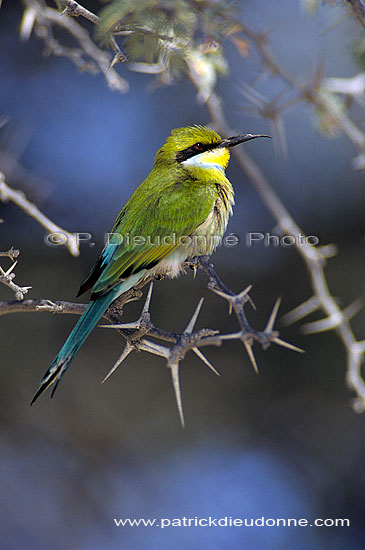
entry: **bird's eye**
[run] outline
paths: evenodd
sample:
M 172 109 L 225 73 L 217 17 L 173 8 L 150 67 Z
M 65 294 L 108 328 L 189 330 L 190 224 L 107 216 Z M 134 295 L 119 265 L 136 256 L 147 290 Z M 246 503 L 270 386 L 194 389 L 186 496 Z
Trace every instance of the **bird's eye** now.
M 202 143 L 198 142 L 199 143 L 194 144 L 193 148 L 195 149 L 193 150 L 199 151 L 203 151 L 204 148 Z

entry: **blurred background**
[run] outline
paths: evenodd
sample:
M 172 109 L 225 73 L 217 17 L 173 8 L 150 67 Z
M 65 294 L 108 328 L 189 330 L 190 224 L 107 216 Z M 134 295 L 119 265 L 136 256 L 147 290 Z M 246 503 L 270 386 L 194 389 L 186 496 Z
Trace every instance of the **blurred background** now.
M 304 356 L 276 346 L 264 351 L 255 346 L 260 375 L 255 374 L 242 345 L 236 341 L 204 351 L 222 376 L 216 377 L 190 352 L 182 364 L 181 377 L 186 429 L 180 427 L 169 373 L 163 360 L 142 352 L 132 354 L 105 385 L 99 384 L 124 347 L 122 339 L 114 332 L 96 329 L 73 363 L 53 401 L 46 396 L 28 408 L 39 381 L 75 323 L 75 316 L 23 313 L 0 317 L 1 341 L 0 530 L 4 548 L 65 549 L 225 548 L 318 549 L 364 548 L 365 527 L 364 415 L 356 415 L 351 408 L 352 393 L 345 386 L 346 356 L 340 341 L 333 332 L 303 337 L 299 325 L 279 326 L 282 338 L 306 350 Z M 133 190 L 149 172 L 156 152 L 173 127 L 212 122 L 187 77 L 152 90 L 153 76 L 130 71 L 127 64 L 115 68 L 131 85 L 128 94 L 109 91 L 103 76 L 79 72 L 68 59 L 43 55 L 43 42 L 32 35 L 27 42 L 18 40 L 24 4 L 5 0 L 0 12 L 0 111 L 9 121 L 0 131 L 0 166 L 9 185 L 23 190 L 53 221 L 70 231 L 91 232 L 95 245 L 83 244 L 79 258 L 73 258 L 64 247 L 46 247 L 44 229 L 12 204 L 1 204 L 0 250 L 21 249 L 15 283 L 33 286 L 27 297 L 74 301 L 78 287 L 102 248 L 104 236 Z M 306 234 L 318 236 L 321 244 L 336 242 L 340 250 L 326 270 L 331 291 L 343 307 L 364 294 L 364 174 L 353 170 L 354 146 L 345 136 L 322 134 L 312 106 L 302 102 L 284 114 L 287 154 L 276 153 L 271 142 L 256 140 L 245 145 Z M 236 190 L 236 208 L 228 230 L 239 237 L 238 247 L 217 249 L 213 259 L 217 271 L 228 286 L 237 292 L 250 284 L 257 311 L 247 310 L 253 326 L 263 328 L 277 296 L 283 295 L 282 314 L 311 297 L 310 278 L 298 253 L 291 247 L 246 246 L 247 232 L 274 232 L 275 221 L 233 159 L 227 173 Z M 354 42 L 364 31 L 352 14 L 341 6 L 322 5 L 311 16 L 304 2 L 285 0 L 252 2 L 239 0 L 235 16 L 251 28 L 265 32 L 280 63 L 303 82 L 310 81 L 320 64 L 326 77 L 352 77 L 361 71 L 353 56 Z M 206 277 L 188 274 L 177 280 L 156 282 L 151 305 L 152 319 L 158 327 L 182 331 L 202 295 L 206 298 L 197 326 L 235 332 L 236 320 L 228 315 L 226 303 L 206 289 Z M 252 47 L 245 58 L 232 41 L 226 40 L 223 47 L 230 72 L 216 83 L 229 122 L 238 132 L 263 133 L 274 131 L 267 119 L 251 115 L 247 84 L 271 100 L 284 90 L 274 77 L 261 78 L 259 58 Z M 116 528 L 113 518 L 179 518 L 185 516 L 255 518 L 350 518 L 351 527 L 151 528 Z M 142 304 L 134 301 L 125 308 L 125 322 L 138 318 Z M 352 325 L 359 339 L 364 339 L 364 312 L 359 312 Z M 354 102 L 351 117 L 363 128 L 363 109 Z M 13 300 L 13 293 L 2 284 L 0 300 Z M 283 132 L 273 133 L 276 145 L 283 145 Z M 84 6 L 96 11 L 101 4 L 89 1 Z

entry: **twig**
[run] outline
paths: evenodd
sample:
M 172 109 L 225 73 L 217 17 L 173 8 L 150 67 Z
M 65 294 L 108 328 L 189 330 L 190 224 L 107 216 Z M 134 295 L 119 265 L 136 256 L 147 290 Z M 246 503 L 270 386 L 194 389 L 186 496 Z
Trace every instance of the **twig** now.
M 203 329 L 193 332 L 203 301 L 200 301 L 191 318 L 185 330 L 179 334 L 163 331 L 154 326 L 150 319 L 149 309 L 152 287 L 151 286 L 143 309 L 140 318 L 134 323 L 122 324 L 118 322 L 104 328 L 118 329 L 127 341 L 123 352 L 106 376 L 103 381 L 107 380 L 133 350 L 144 351 L 164 357 L 171 372 L 174 391 L 182 427 L 185 426 L 179 378 L 179 372 L 180 364 L 189 350 L 193 351 L 214 373 L 218 374 L 216 370 L 198 348 L 209 345 L 219 346 L 225 340 L 241 340 L 245 347 L 253 367 L 257 372 L 257 366 L 252 349 L 254 339 L 260 343 L 265 350 L 272 342 L 301 353 L 302 350 L 280 339 L 278 332 L 273 330 L 274 325 L 278 311 L 278 304 L 275 305 L 264 331 L 258 331 L 250 326 L 244 311 L 245 306 L 250 300 L 248 296 L 249 288 L 238 294 L 233 293 L 220 279 L 216 273 L 208 257 L 196 257 L 186 262 L 184 266 L 203 270 L 209 277 L 208 288 L 222 297 L 233 307 L 240 325 L 240 329 L 237 333 L 221 334 L 213 329 Z M 167 347 L 145 338 L 146 335 L 156 338 L 173 342 L 172 347 Z
M 279 78 L 297 92 L 301 98 L 319 107 L 337 124 L 357 148 L 360 156 L 365 153 L 365 135 L 354 123 L 350 118 L 345 111 L 334 108 L 333 104 L 321 93 L 322 67 L 318 67 L 312 84 L 308 86 L 299 81 L 297 77 L 281 65 L 276 59 L 269 46 L 268 42 L 267 35 L 253 30 L 239 22 L 240 27 L 244 33 L 255 45 L 261 57 L 263 65 L 271 74 Z M 353 0 L 352 4 L 361 4 L 360 0 Z
M 0 265 L 0 283 L 1 283 L 9 287 L 15 294 L 15 298 L 19 301 L 23 300 L 24 296 L 28 291 L 28 290 L 32 288 L 31 286 L 25 287 L 21 287 L 14 283 L 13 280 L 15 276 L 14 269 L 17 263 L 18 262 L 14 262 L 11 267 L 5 272 Z
M 64 55 L 76 62 L 78 57 L 80 61 L 79 52 L 74 50 L 60 48 L 60 46 L 47 31 L 48 24 L 54 24 L 67 30 L 78 43 L 82 51 L 95 63 L 98 68 L 104 75 L 110 89 L 124 93 L 129 90 L 129 83 L 118 74 L 113 67 L 114 58 L 111 63 L 110 56 L 105 51 L 100 49 L 96 45 L 91 39 L 87 30 L 82 27 L 70 17 L 62 16 L 57 10 L 43 6 L 36 0 L 24 0 L 28 8 L 34 10 L 37 22 L 44 27 L 45 31 L 43 37 L 50 52 L 59 55 Z M 86 63 L 84 67 L 80 67 L 80 63 L 77 63 L 79 68 L 90 69 Z
M 309 314 L 320 307 L 326 316 L 328 327 L 334 329 L 339 336 L 345 348 L 347 357 L 347 367 L 346 378 L 348 387 L 355 393 L 356 397 L 353 403 L 354 411 L 359 412 L 365 411 L 365 385 L 361 372 L 361 367 L 364 360 L 365 348 L 363 342 L 358 342 L 353 333 L 350 320 L 337 304 L 329 290 L 324 270 L 326 259 L 333 255 L 332 251 L 324 248 L 319 249 L 295 239 L 297 250 L 303 258 L 310 276 L 316 305 L 305 314 Z M 279 64 L 275 59 L 268 45 L 266 37 L 245 27 L 244 31 L 254 42 L 267 68 L 274 74 L 294 88 L 305 98 L 325 110 L 330 117 L 334 119 L 348 137 L 358 149 L 359 154 L 353 165 L 363 169 L 365 165 L 365 136 L 352 121 L 345 112 L 336 110 L 320 91 L 321 71 L 317 71 L 312 87 L 305 86 L 298 82 L 297 78 Z M 272 213 L 283 233 L 297 237 L 300 233 L 304 235 L 290 214 L 272 188 L 260 169 L 243 148 L 237 148 L 233 152 L 239 164 L 258 192 L 268 209 Z M 220 98 L 213 92 L 208 98 L 206 104 L 212 119 L 217 127 L 225 134 L 231 135 L 233 131 L 229 126 L 224 114 Z M 200 84 L 194 82 L 198 90 Z
M 95 14 L 85 8 L 73 0 L 66 0 L 65 8 L 61 15 L 65 14 L 72 17 L 77 17 L 81 16 L 85 18 L 97 26 L 99 24 L 100 18 Z
M 12 248 L 5 252 L 0 252 L 0 257 L 7 257 L 11 259 L 14 259 L 18 257 L 20 253 L 19 250 L 15 249 Z
M 207 257 L 198 257 L 186 262 L 184 266 L 203 270 L 209 277 L 208 288 L 225 299 L 234 310 L 240 326 L 238 333 L 220 334 L 217 330 L 206 328 L 194 331 L 195 326 L 203 301 L 200 301 L 185 330 L 181 334 L 161 329 L 152 324 L 149 311 L 152 289 L 152 283 L 139 319 L 131 323 L 120 323 L 124 305 L 129 301 L 137 299 L 141 296 L 141 288 L 149 282 L 151 278 L 141 282 L 134 288 L 122 295 L 102 316 L 111 323 L 103 328 L 115 329 L 123 336 L 126 342 L 123 352 L 105 377 L 103 382 L 107 380 L 126 358 L 129 354 L 135 350 L 156 354 L 166 359 L 168 367 L 171 371 L 173 384 L 181 422 L 184 426 L 184 420 L 180 387 L 179 382 L 179 367 L 187 352 L 191 350 L 216 374 L 218 373 L 199 348 L 206 346 L 220 346 L 224 341 L 233 340 L 239 340 L 243 343 L 253 367 L 257 372 L 257 364 L 252 350 L 253 342 L 257 341 L 265 349 L 272 343 L 286 347 L 292 350 L 301 352 L 304 351 L 280 339 L 278 331 L 273 329 L 279 306 L 279 301 L 275 304 L 264 331 L 258 331 L 249 324 L 245 312 L 245 305 L 251 301 L 248 295 L 249 287 L 239 294 L 235 294 L 221 281 Z M 0 315 L 22 312 L 50 312 L 60 314 L 82 314 L 87 306 L 68 302 L 44 300 L 26 300 L 22 302 L 0 302 Z M 170 347 L 151 341 L 149 337 L 172 343 Z
M 61 314 L 82 314 L 86 308 L 86 304 L 79 304 L 63 301 L 53 301 L 46 299 L 34 299 L 30 300 L 23 300 L 22 302 L 14 301 L 0 301 L 0 316 L 14 313 L 35 312 L 48 312 Z
M 305 236 L 272 188 L 260 169 L 243 148 L 236 148 L 234 154 L 239 164 L 253 184 L 270 212 L 276 220 L 283 233 L 294 237 L 297 250 L 304 260 L 312 282 L 313 296 L 302 305 L 295 309 L 302 317 L 319 308 L 324 312 L 326 319 L 320 322 L 321 328 L 334 329 L 343 343 L 347 354 L 347 383 L 357 396 L 354 405 L 355 410 L 360 411 L 365 408 L 365 386 L 361 373 L 361 366 L 365 351 L 365 342 L 356 340 L 353 334 L 348 314 L 339 307 L 329 291 L 324 270 L 326 259 L 334 254 L 328 247 L 316 248 L 296 237 Z M 365 166 L 365 139 L 364 135 L 345 112 L 334 107 L 321 90 L 322 73 L 319 69 L 311 86 L 304 85 L 289 71 L 277 62 L 269 47 L 267 35 L 254 31 L 239 22 L 240 28 L 255 44 L 261 57 L 263 66 L 297 92 L 296 101 L 302 98 L 318 107 L 342 129 L 358 150 L 358 156 L 355 165 L 360 168 Z M 204 98 L 213 123 L 223 135 L 230 135 L 234 132 L 229 126 L 223 111 L 220 98 L 210 88 Z M 361 23 L 365 23 L 365 10 L 361 0 L 347 0 Z M 191 66 L 190 77 L 200 94 L 206 85 L 198 73 Z M 65 27 L 80 41 L 80 31 L 84 31 L 78 25 L 70 30 L 68 23 Z M 52 10 L 52 18 L 47 7 L 46 13 L 49 20 L 58 24 L 60 15 Z M 150 346 L 149 352 L 161 354 L 157 344 L 143 342 L 143 346 Z M 178 380 L 178 373 L 174 366 L 173 377 L 175 388 Z M 86 10 L 89 19 L 97 24 L 96 16 Z M 245 345 L 253 364 L 255 364 L 254 358 L 246 341 Z M 78 3 L 69 0 L 68 5 L 75 5 L 78 9 L 85 10 Z M 27 4 L 34 4 L 34 0 L 26 0 Z M 126 357 L 131 351 L 129 346 L 125 355 Z M 232 295 L 226 293 L 232 303 Z M 244 292 L 242 299 L 248 296 Z M 85 12 L 79 14 L 85 16 Z M 242 316 L 241 325 L 244 321 Z M 92 46 L 97 47 L 91 42 Z
M 49 234 L 55 233 L 63 236 L 62 242 L 60 243 L 65 245 L 73 256 L 79 256 L 79 243 L 76 235 L 70 233 L 54 223 L 38 209 L 36 205 L 28 200 L 23 192 L 9 187 L 5 182 L 4 176 L 0 171 L 0 202 L 6 202 L 10 201 L 23 210 L 28 215 L 34 219 L 46 229 Z
M 21 287 L 15 284 L 13 280 L 15 277 L 14 269 L 17 263 L 15 260 L 20 254 L 19 250 L 15 249 L 14 250 L 12 246 L 8 251 L 4 252 L 0 252 L 0 257 L 7 257 L 14 261 L 10 268 L 5 272 L 0 265 L 0 282 L 10 288 L 15 294 L 15 299 L 19 301 L 23 300 L 24 296 L 28 291 L 32 287 Z
M 306 235 L 299 227 L 274 191 L 258 166 L 243 148 L 236 148 L 233 152 L 239 165 L 256 189 L 264 203 L 275 219 L 283 234 L 292 235 L 295 239 L 295 246 L 304 261 L 310 276 L 315 300 L 315 307 L 307 311 L 306 315 L 320 307 L 325 314 L 332 328 L 336 331 L 344 345 L 347 356 L 347 371 L 346 378 L 348 387 L 355 392 L 354 408 L 358 413 L 365 409 L 365 385 L 361 373 L 361 366 L 364 358 L 365 346 L 362 342 L 358 342 L 353 333 L 349 319 L 340 308 L 329 291 L 324 270 L 326 259 L 333 255 L 333 249 L 324 247 L 316 248 L 308 243 L 305 238 L 299 239 L 300 235 Z M 223 135 L 231 135 L 235 132 L 228 124 L 222 106 L 220 98 L 213 91 L 207 99 L 206 104 L 213 123 Z M 199 90 L 200 83 L 192 77 L 194 83 Z
M 349 4 L 358 20 L 365 29 L 365 8 L 361 0 L 347 0 L 348 5 Z
M 66 7 L 62 13 L 72 17 L 77 17 L 81 16 L 92 22 L 94 25 L 99 25 L 100 21 L 99 17 L 82 6 L 77 2 L 73 0 L 66 0 Z M 113 34 L 110 39 L 110 43 L 114 53 L 114 57 L 110 64 L 111 69 L 116 64 L 120 62 L 124 64 L 127 60 L 127 58 L 121 50 Z

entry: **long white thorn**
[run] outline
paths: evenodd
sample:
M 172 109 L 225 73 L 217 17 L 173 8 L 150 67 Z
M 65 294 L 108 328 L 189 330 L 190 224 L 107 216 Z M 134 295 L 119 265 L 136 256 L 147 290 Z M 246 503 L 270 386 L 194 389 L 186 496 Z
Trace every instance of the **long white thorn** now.
M 111 376 L 124 360 L 133 350 L 134 348 L 128 341 L 122 353 L 118 359 L 110 370 L 102 381 L 102 384 Z
M 282 320 L 287 326 L 292 324 L 307 316 L 318 309 L 320 305 L 318 298 L 313 296 L 301 304 L 297 306 L 282 316 Z
M 210 290 L 216 294 L 222 297 L 228 301 L 234 297 L 233 295 L 229 294 L 226 293 L 220 290 L 215 288 L 216 287 L 210 287 Z
M 258 374 L 259 373 L 255 357 L 252 349 L 252 345 L 247 342 L 244 339 L 243 342 L 250 360 L 256 374 Z
M 181 424 L 183 429 L 185 428 L 185 424 L 183 410 L 182 402 L 180 385 L 179 376 L 179 364 L 180 363 L 176 362 L 169 365 L 171 372 L 174 391 L 177 405 Z
M 139 343 L 138 347 L 140 351 L 145 351 L 162 357 L 169 358 L 170 348 L 161 345 L 156 343 L 157 342 L 150 341 L 144 338 L 139 342 Z
M 5 272 L 2 270 L 1 269 L 3 276 L 5 276 L 6 277 L 10 275 L 10 274 L 13 270 L 17 264 L 18 262 L 19 261 L 14 261 L 14 262 L 6 272 Z
M 273 342 L 280 346 L 290 349 L 299 353 L 305 353 L 305 350 L 302 349 L 283 340 L 279 338 L 275 338 L 271 341 Z
M 273 308 L 266 326 L 264 332 L 267 333 L 272 332 L 275 323 L 282 298 L 278 297 L 275 303 Z
M 359 298 L 358 298 L 343 310 L 344 317 L 348 320 L 352 319 L 362 308 L 364 305 L 363 299 Z
M 205 298 L 201 298 L 195 310 L 191 319 L 184 332 L 184 333 L 191 334 L 195 325 L 196 322 L 202 306 L 204 299 Z
M 220 374 L 209 361 L 200 350 L 199 348 L 195 347 L 191 349 L 192 350 L 217 376 L 220 376 Z
M 142 314 L 146 312 L 148 312 L 150 304 L 153 288 L 153 281 L 151 281 L 148 292 L 147 294 L 145 303 L 143 307 Z
M 135 321 L 130 323 L 110 324 L 102 325 L 98 325 L 98 328 L 117 329 L 138 329 L 139 327 L 139 321 Z
M 334 313 L 331 315 L 325 318 L 305 324 L 301 326 L 301 331 L 305 334 L 311 334 L 323 332 L 331 330 L 338 326 L 343 322 L 344 318 L 343 312 L 339 311 Z
M 255 312 L 256 310 L 257 309 L 255 304 L 252 299 L 249 295 L 248 293 L 247 296 L 248 301 Z

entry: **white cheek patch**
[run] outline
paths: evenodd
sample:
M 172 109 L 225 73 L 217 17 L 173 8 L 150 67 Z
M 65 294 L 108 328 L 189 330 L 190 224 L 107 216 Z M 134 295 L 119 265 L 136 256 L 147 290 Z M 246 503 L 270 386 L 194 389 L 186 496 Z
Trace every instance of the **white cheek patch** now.
M 204 152 L 193 156 L 186 160 L 181 163 L 183 167 L 197 167 L 210 169 L 214 168 L 223 171 L 223 167 L 220 163 L 216 162 L 218 156 L 213 152 L 207 151 L 209 152 Z

